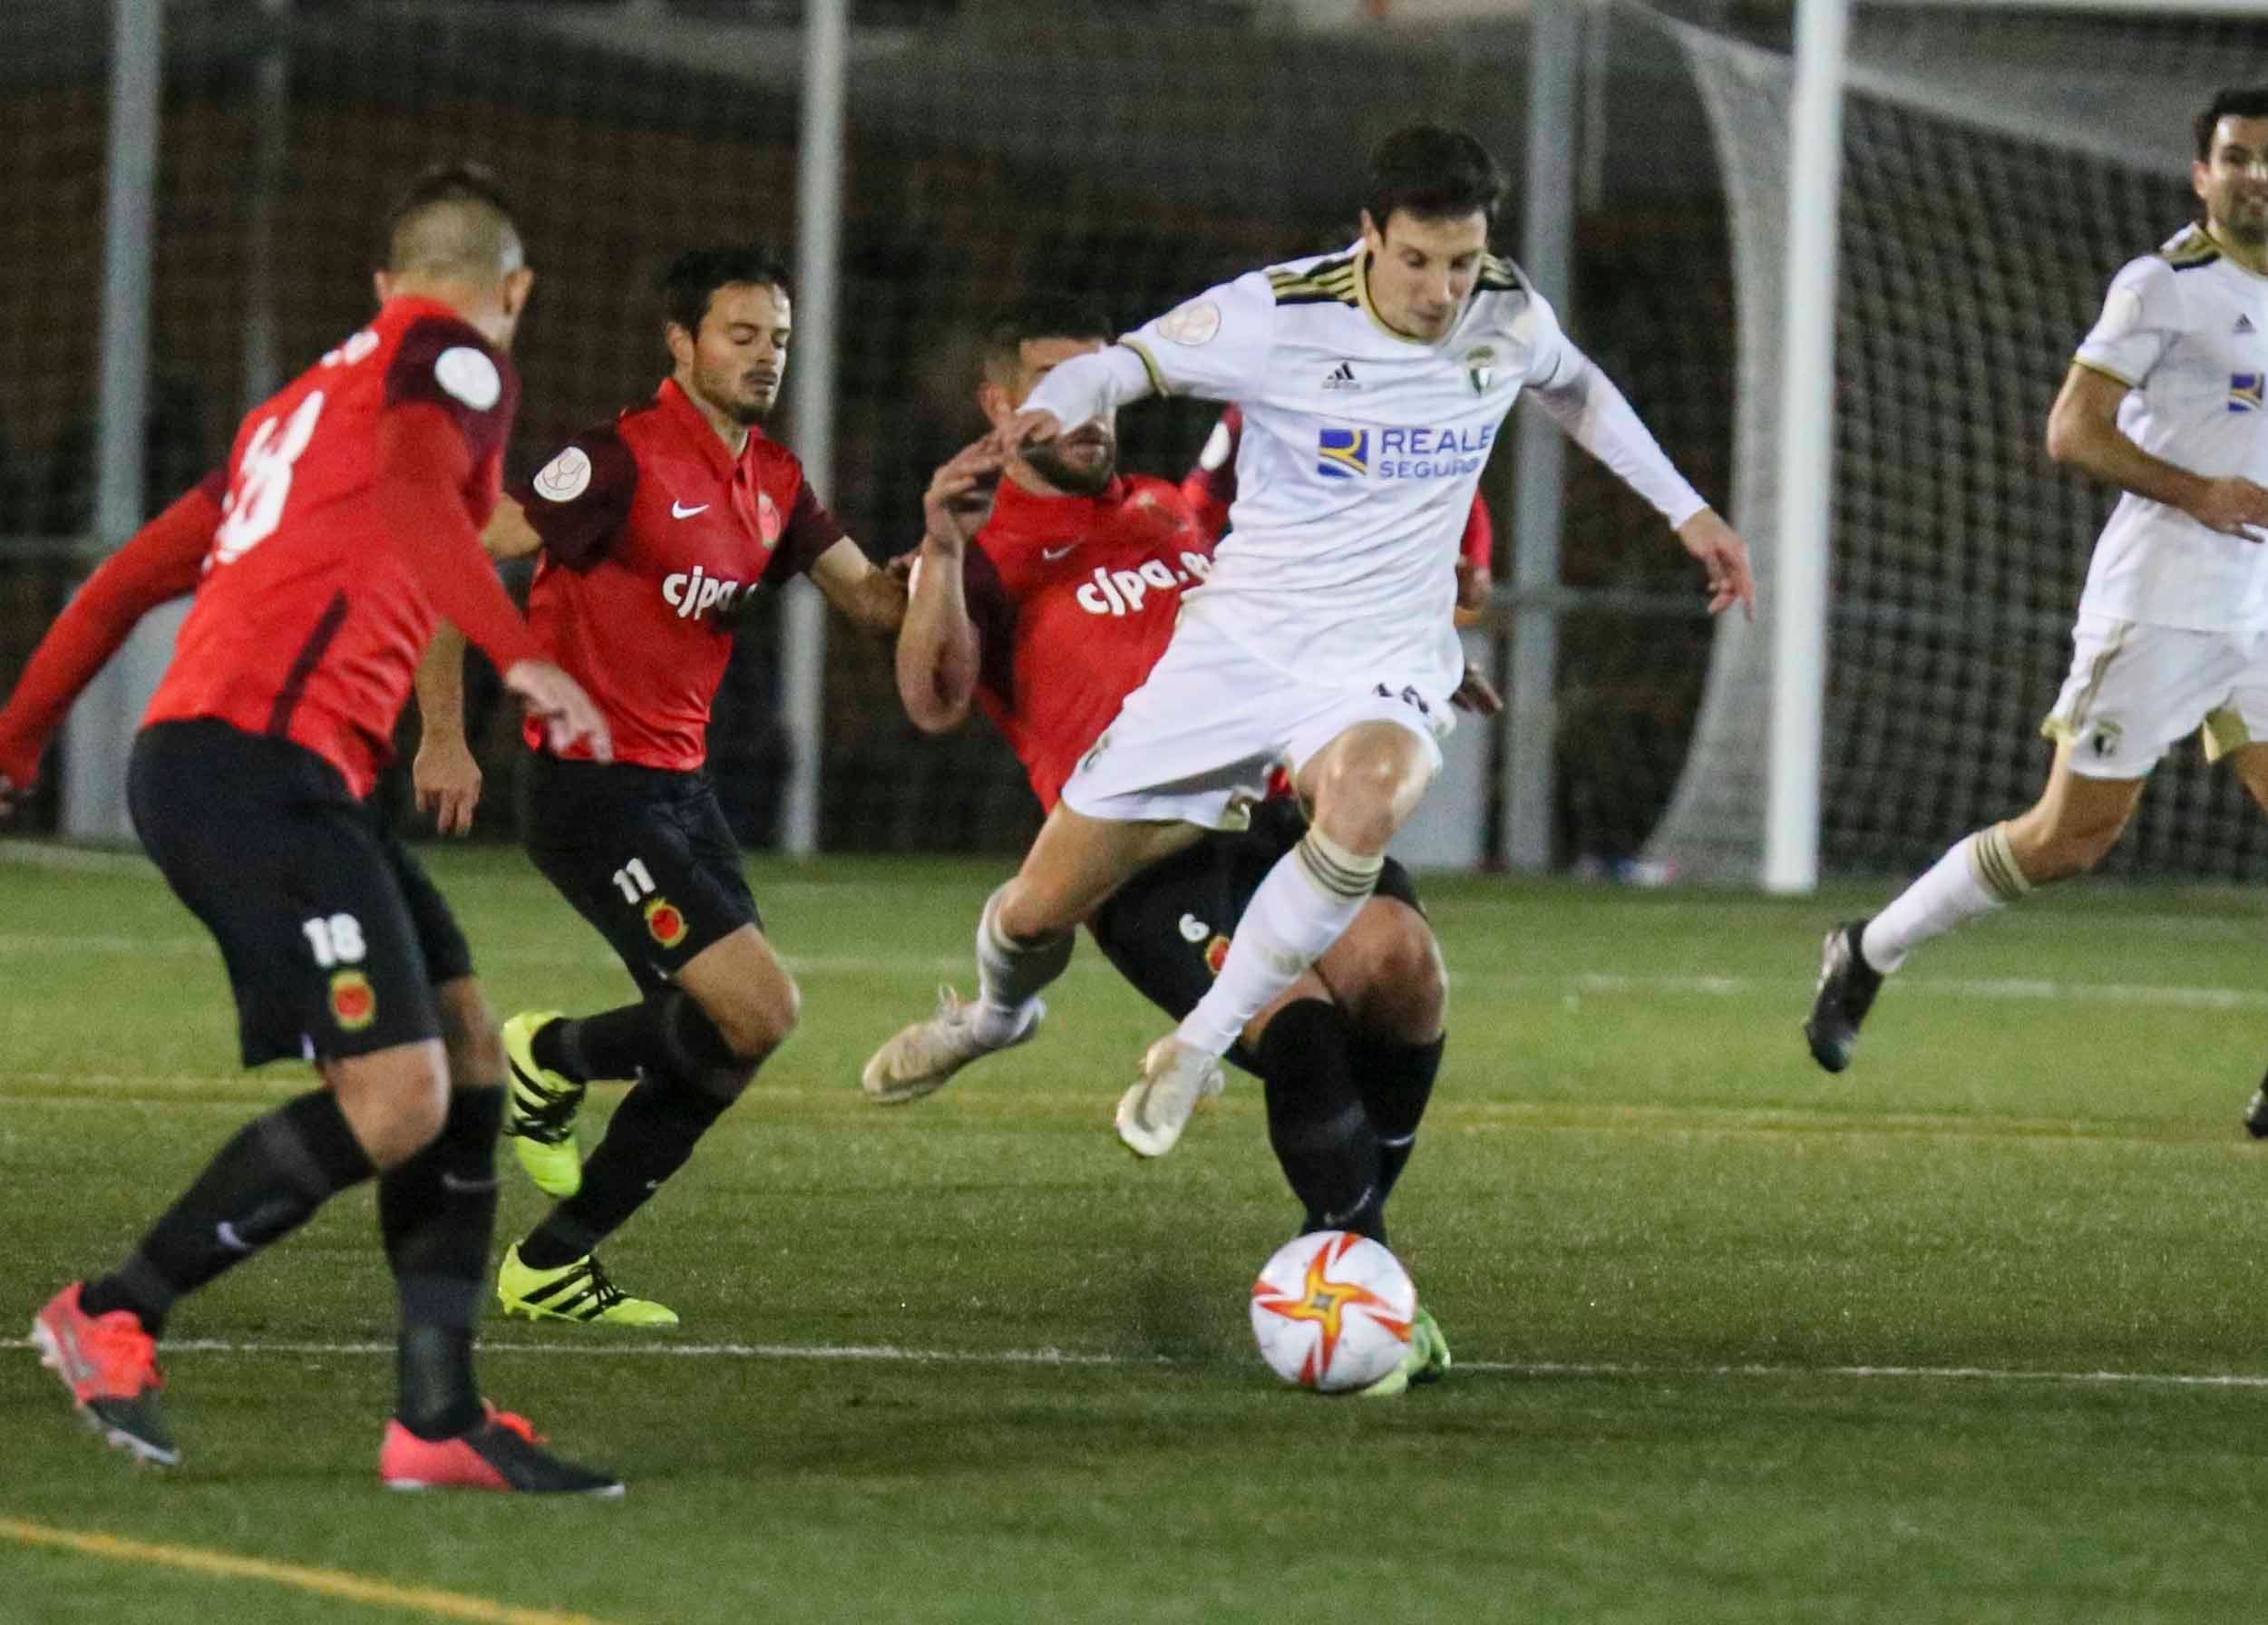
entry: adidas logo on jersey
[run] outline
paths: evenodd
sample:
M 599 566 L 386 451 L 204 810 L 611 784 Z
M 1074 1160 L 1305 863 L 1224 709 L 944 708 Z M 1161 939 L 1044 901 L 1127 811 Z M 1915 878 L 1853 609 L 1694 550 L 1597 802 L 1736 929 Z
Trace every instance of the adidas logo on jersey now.
M 1358 389 L 1360 385 L 1348 363 L 1343 361 L 1329 374 L 1323 383 L 1322 387 L 1328 391 L 1340 391 Z
M 2240 313 L 2234 326 L 2233 332 L 2237 335 L 2250 335 L 2256 332 L 2256 327 L 2248 316 Z

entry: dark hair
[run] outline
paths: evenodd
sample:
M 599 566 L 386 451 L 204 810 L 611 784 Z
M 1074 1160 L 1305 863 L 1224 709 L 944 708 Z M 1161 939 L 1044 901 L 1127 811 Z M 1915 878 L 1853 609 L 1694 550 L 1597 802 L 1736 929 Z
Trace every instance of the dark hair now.
M 781 259 L 765 245 L 751 243 L 692 248 L 678 255 L 664 271 L 658 282 L 667 320 L 696 335 L 717 290 L 735 285 L 773 287 L 784 296 L 793 295 L 788 274 Z
M 2201 162 L 2210 162 L 2214 133 L 2220 120 L 2225 117 L 2260 118 L 2268 117 L 2268 85 L 2224 88 L 2217 92 L 2207 107 L 2197 114 L 2195 122 L 2196 159 Z
M 461 219 L 456 229 L 420 230 L 438 205 L 476 205 L 471 214 L 486 216 L 487 233 L 477 233 L 494 240 L 502 232 L 517 237 L 515 211 L 493 172 L 484 166 L 464 161 L 432 167 L 414 178 L 385 217 L 379 261 L 390 270 L 412 269 L 437 261 L 453 263 L 458 255 L 479 252 L 481 247 Z
M 982 361 L 987 369 L 1013 372 L 1020 361 L 1022 345 L 1027 341 L 1050 338 L 1098 339 L 1107 343 L 1117 336 L 1102 307 L 1085 297 L 1054 289 L 1037 289 L 1019 295 L 997 309 L 984 329 Z
M 1376 227 L 1382 232 L 1397 209 L 1426 219 L 1457 219 L 1479 211 L 1492 226 L 1507 188 L 1506 176 L 1482 144 L 1466 131 L 1432 124 L 1405 126 L 1386 136 L 1372 151 L 1364 205 Z

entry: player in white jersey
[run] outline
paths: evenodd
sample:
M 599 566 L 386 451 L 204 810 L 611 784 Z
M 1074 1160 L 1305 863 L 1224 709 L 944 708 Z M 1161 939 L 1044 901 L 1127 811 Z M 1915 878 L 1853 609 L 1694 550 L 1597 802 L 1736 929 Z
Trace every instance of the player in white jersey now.
M 1966 837 L 1876 916 L 1839 925 L 1827 936 L 1816 997 L 1805 1029 L 1814 1058 L 1830 1073 L 1845 1069 L 1882 981 L 1916 947 L 2042 885 L 2090 870 L 2117 844 L 2155 764 L 2180 739 L 2202 728 L 2208 758 L 2227 757 L 2257 803 L 2268 808 L 2268 87 L 2224 92 L 2197 117 L 2192 180 L 2205 218 L 2120 269 L 2052 407 L 2046 438 L 2050 457 L 2120 487 L 2124 493 L 2097 544 L 2078 608 L 2070 671 L 2041 732 L 2057 746 L 2044 793 L 2028 812 Z
M 989 900 L 978 934 L 982 998 L 900 1034 L 872 1062 L 898 1082 L 936 1076 L 1026 1035 L 1040 1014 L 1037 995 L 1067 963 L 1074 929 L 1128 877 L 1211 829 L 1237 828 L 1280 764 L 1313 812 L 1309 832 L 1255 893 L 1212 989 L 1172 1036 L 1153 1046 L 1116 1115 L 1121 1139 L 1146 1157 L 1172 1148 L 1197 1100 L 1221 1088 L 1220 1057 L 1249 1021 L 1329 949 L 1371 895 L 1389 842 L 1435 774 L 1465 664 L 1452 624 L 1460 535 L 1491 445 L 1523 389 L 1656 507 L 1707 570 L 1713 610 L 1753 600 L 1746 547 L 1673 468 L 1618 390 L 1564 336 L 1548 303 L 1486 245 L 1504 178 L 1478 141 L 1460 131 L 1419 125 L 1390 134 L 1374 153 L 1360 238 L 1340 252 L 1247 274 L 1196 297 L 1100 353 L 1064 362 L 1039 385 L 1008 434 L 1031 449 L 1149 394 L 1185 394 L 1239 404 L 1245 421 L 1230 523 L 1206 584 L 1189 592 L 1172 645 L 1070 779 L 1017 876 Z

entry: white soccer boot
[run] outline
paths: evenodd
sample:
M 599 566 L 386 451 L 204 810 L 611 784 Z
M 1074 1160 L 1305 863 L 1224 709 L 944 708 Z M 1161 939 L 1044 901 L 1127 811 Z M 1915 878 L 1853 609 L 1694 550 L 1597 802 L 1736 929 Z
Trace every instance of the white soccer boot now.
M 1170 1034 L 1153 1044 L 1144 1057 L 1143 1078 L 1124 1094 L 1116 1110 L 1115 1125 L 1120 1140 L 1137 1155 L 1147 1158 L 1160 1157 L 1173 1149 L 1198 1103 L 1219 1097 L 1225 1085 L 1220 1060 L 1187 1045 Z
M 873 1054 L 861 1071 L 861 1087 L 869 1101 L 884 1105 L 910 1103 L 940 1088 L 962 1067 L 988 1054 L 1026 1043 L 1035 1035 L 1045 1015 L 1045 1004 L 1035 998 L 1028 1017 L 1013 1036 L 1000 1044 L 986 1044 L 976 1032 L 977 1004 L 962 1001 L 950 987 L 940 987 L 937 1011 L 929 1018 L 905 1027 Z

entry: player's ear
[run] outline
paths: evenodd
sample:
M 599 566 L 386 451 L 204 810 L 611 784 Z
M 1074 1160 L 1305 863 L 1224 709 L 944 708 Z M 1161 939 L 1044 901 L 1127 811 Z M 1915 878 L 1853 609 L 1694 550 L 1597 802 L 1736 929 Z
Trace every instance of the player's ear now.
M 1374 255 L 1382 252 L 1384 248 L 1384 236 L 1381 225 L 1376 222 L 1367 208 L 1360 211 L 1360 227 L 1365 241 Z
M 674 321 L 665 323 L 665 343 L 673 363 L 677 366 L 688 366 L 695 360 L 696 347 L 693 335 L 681 324 Z
M 1014 415 L 1015 406 L 1005 388 L 988 376 L 979 382 L 977 397 L 980 408 L 988 422 L 998 428 Z
M 373 271 L 373 284 L 377 302 L 382 306 L 392 298 L 393 279 L 389 271 L 384 268 L 377 268 Z
M 503 310 L 507 316 L 516 320 L 525 308 L 531 293 L 535 274 L 531 268 L 522 267 L 510 272 L 503 281 L 501 292 Z

